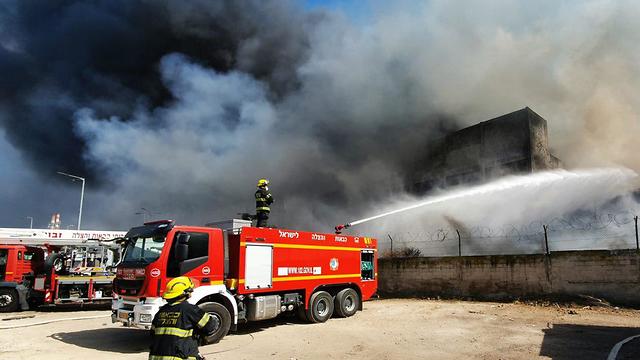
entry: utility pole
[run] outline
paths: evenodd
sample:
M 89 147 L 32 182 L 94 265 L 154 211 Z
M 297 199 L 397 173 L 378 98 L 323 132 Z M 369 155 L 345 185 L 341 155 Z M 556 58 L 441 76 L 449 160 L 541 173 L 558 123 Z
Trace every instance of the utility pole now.
M 82 182 L 81 194 L 78 221 L 77 230 L 80 230 L 81 226 L 82 213 L 83 205 L 83 201 L 85 185 L 85 178 L 78 176 L 69 174 L 62 172 L 57 172 L 58 174 L 69 177 L 73 179 L 73 181 L 77 180 L 81 180 Z
M 30 229 L 34 228 L 33 227 L 33 217 L 28 216 L 25 218 L 30 220 Z
M 635 223 L 635 229 L 636 241 L 636 245 L 637 251 L 640 251 L 640 242 L 638 226 L 639 217 L 637 216 L 636 215 L 634 219 Z

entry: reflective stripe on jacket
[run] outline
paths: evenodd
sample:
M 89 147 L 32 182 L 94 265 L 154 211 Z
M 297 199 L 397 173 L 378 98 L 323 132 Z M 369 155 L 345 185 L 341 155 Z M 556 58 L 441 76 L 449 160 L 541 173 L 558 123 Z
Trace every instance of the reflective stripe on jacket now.
M 256 204 L 256 211 L 261 211 L 270 212 L 270 207 L 269 207 L 273 202 L 273 196 L 272 196 L 269 191 L 263 188 L 259 188 L 256 192 L 255 194 Z
M 153 319 L 151 331 L 152 339 L 150 350 L 149 360 L 171 360 L 196 359 L 198 354 L 198 342 L 194 335 L 201 334 L 205 335 L 212 333 L 215 329 L 215 324 L 212 320 L 210 315 L 206 313 L 197 306 L 184 301 L 176 303 L 163 305 Z

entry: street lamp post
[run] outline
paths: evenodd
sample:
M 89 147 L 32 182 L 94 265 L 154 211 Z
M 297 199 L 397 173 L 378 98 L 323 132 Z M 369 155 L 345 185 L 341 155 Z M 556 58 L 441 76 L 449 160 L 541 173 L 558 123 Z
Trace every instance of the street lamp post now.
M 84 192 L 85 184 L 85 178 L 74 175 L 69 174 L 62 172 L 57 172 L 58 174 L 69 177 L 75 180 L 81 180 L 82 182 L 82 186 L 80 204 L 78 220 L 77 230 L 80 230 L 81 224 L 82 215 L 83 203 Z
M 30 220 L 30 229 L 34 228 L 33 227 L 33 217 L 28 216 L 25 218 Z

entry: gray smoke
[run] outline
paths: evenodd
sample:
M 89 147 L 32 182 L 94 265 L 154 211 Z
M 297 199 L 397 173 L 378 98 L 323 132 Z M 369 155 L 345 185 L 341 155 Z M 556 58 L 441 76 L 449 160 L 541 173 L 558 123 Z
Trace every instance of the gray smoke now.
M 621 164 L 638 171 L 639 99 L 634 95 L 640 81 L 638 6 L 632 2 L 509 3 L 463 2 L 398 3 L 375 6 L 370 19 L 357 25 L 338 12 L 304 10 L 299 3 L 278 1 L 118 1 L 7 2 L 0 5 L 0 72 L 9 76 L 0 84 L 0 117 L 7 139 L 22 155 L 5 168 L 31 167 L 28 184 L 17 170 L 12 170 L 11 188 L 22 193 L 38 188 L 25 197 L 45 199 L 52 212 L 60 207 L 72 217 L 74 209 L 38 186 L 49 181 L 35 174 L 63 170 L 86 175 L 95 186 L 88 192 L 86 223 L 94 226 L 122 228 L 142 219 L 132 214 L 145 207 L 160 217 L 173 217 L 184 223 L 198 224 L 252 209 L 252 194 L 257 178 L 270 177 L 276 202 L 273 221 L 279 225 L 322 230 L 370 211 L 379 202 L 402 192 L 407 170 L 431 140 L 447 131 L 528 106 L 548 120 L 553 151 L 570 167 Z
M 388 235 L 394 240 L 395 250 L 410 247 L 420 249 L 424 255 L 458 256 L 458 233 L 466 255 L 537 253 L 544 252 L 544 226 L 548 226 L 548 242 L 552 251 L 569 250 L 631 248 L 635 247 L 634 214 L 640 213 L 640 204 L 629 195 L 631 191 L 640 187 L 640 179 L 634 171 L 622 168 L 593 168 L 572 171 L 554 170 L 518 176 L 511 175 L 480 185 L 455 188 L 423 198 L 396 199 L 392 204 L 380 204 L 376 214 L 381 217 L 370 221 L 354 221 L 354 231 L 375 235 L 382 240 L 380 247 L 383 251 L 392 248 Z

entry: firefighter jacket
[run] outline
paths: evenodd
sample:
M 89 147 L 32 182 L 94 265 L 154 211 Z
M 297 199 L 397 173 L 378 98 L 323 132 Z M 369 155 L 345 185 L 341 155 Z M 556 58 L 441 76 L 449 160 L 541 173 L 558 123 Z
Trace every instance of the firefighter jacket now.
M 259 188 L 255 193 L 256 203 L 256 211 L 261 212 L 259 211 L 266 212 L 270 212 L 270 205 L 274 202 L 273 198 L 271 194 L 267 189 L 263 188 Z
M 195 336 L 199 334 L 206 335 L 215 331 L 215 323 L 210 315 L 202 310 L 197 306 L 184 301 L 180 302 L 167 304 L 161 307 L 153 319 L 151 331 L 152 339 L 150 350 L 149 360 L 180 360 L 185 359 L 194 360 L 198 358 L 198 342 Z

